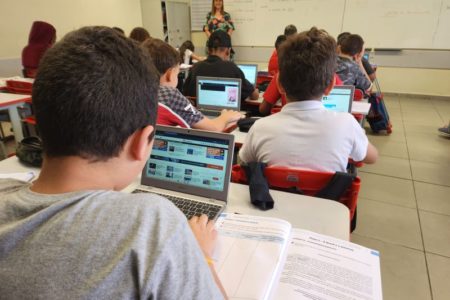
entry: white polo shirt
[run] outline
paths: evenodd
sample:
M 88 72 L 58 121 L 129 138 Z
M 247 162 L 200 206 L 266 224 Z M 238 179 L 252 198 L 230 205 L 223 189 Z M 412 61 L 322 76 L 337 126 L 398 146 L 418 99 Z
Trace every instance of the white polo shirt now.
M 239 153 L 239 157 L 243 163 L 258 161 L 272 165 L 329 172 L 341 171 L 345 173 L 349 157 L 358 162 L 363 160 L 367 154 L 368 140 L 366 134 L 359 124 L 351 114 L 326 110 L 319 100 L 291 102 L 284 106 L 279 113 L 258 120 L 251 128 Z

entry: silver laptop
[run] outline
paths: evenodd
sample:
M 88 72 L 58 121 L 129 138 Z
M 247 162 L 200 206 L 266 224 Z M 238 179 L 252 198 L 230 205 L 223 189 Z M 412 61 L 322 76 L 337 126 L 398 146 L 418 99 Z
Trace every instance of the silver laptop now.
M 255 86 L 257 78 L 258 69 L 258 65 L 256 64 L 238 64 L 237 66 L 242 70 L 244 74 L 246 79 L 254 86 Z
M 143 170 L 141 180 L 141 186 L 132 193 L 149 192 L 159 194 L 170 200 L 185 214 L 188 219 L 194 215 L 207 214 L 210 219 L 215 219 L 224 209 L 227 203 L 234 145 L 234 135 L 182 128 L 163 126 L 156 126 L 155 140 L 151 154 Z
M 345 85 L 341 86 L 335 86 L 328 96 L 323 95 L 322 102 L 325 108 L 332 111 L 341 112 L 346 112 L 351 113 L 353 99 L 354 93 L 354 86 L 350 85 Z
M 242 83 L 240 78 L 229 78 L 209 77 L 197 76 L 197 109 L 207 116 L 218 116 L 223 109 L 234 110 L 239 111 L 241 103 L 241 85 Z

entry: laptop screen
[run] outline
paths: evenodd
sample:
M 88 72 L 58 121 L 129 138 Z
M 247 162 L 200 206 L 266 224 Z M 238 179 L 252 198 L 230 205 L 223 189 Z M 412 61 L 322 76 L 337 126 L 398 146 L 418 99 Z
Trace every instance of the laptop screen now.
M 147 162 L 142 175 L 144 179 L 143 184 L 148 180 L 152 181 L 148 185 L 199 195 L 195 191 L 202 190 L 204 194 L 211 196 L 215 192 L 220 193 L 228 189 L 234 142 L 233 136 L 226 134 L 200 131 L 189 129 L 161 126 L 157 126 L 152 152 Z
M 240 108 L 241 79 L 229 78 L 218 78 L 197 76 L 197 104 L 198 108 L 202 108 L 218 110 L 226 109 L 239 110 Z
M 353 99 L 354 90 L 354 86 L 335 86 L 328 96 L 323 96 L 322 101 L 325 108 L 332 111 L 341 112 L 351 112 L 351 107 Z
M 238 64 L 237 66 L 242 70 L 246 79 L 253 85 L 255 85 L 257 76 L 257 65 L 255 64 Z

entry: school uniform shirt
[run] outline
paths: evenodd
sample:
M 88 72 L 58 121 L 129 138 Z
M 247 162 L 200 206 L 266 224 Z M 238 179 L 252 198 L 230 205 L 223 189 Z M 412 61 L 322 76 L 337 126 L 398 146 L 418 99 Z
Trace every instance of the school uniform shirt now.
M 336 72 L 345 85 L 354 85 L 355 87 L 364 91 L 370 88 L 372 83 L 367 78 L 360 68 L 358 64 L 349 58 L 338 56 L 337 61 L 337 68 Z
M 186 49 L 184 53 L 184 55 L 183 60 L 184 64 L 188 65 L 192 64 L 189 62 L 191 61 L 191 57 L 193 53 L 191 50 L 187 49 Z
M 285 105 L 279 113 L 258 120 L 251 128 L 239 153 L 240 158 L 243 163 L 256 162 L 263 162 L 271 166 L 284 166 L 293 168 L 331 172 L 341 171 L 345 173 L 349 158 L 361 162 L 366 156 L 368 145 L 368 140 L 364 131 L 352 115 L 348 113 L 343 113 L 326 110 L 321 101 L 305 101 L 291 102 Z
M 166 86 L 160 86 L 158 97 L 158 106 L 157 125 L 179 126 L 185 128 L 190 128 L 204 118 L 204 115 L 194 107 L 186 97 L 181 94 L 178 89 Z
M 196 97 L 196 80 L 197 76 L 219 77 L 230 78 L 239 78 L 242 80 L 241 99 L 242 101 L 249 97 L 254 90 L 254 86 L 246 79 L 244 74 L 240 68 L 235 64 L 231 61 L 227 61 L 223 60 L 219 57 L 214 55 L 209 55 L 206 60 L 197 63 L 190 69 L 189 74 L 185 81 L 183 88 L 183 94 L 187 96 L 191 96 Z

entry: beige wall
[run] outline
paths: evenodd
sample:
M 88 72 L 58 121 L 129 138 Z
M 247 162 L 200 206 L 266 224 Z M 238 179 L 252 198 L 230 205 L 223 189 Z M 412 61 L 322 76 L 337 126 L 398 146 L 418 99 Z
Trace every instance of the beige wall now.
M 411 94 L 429 95 L 438 96 L 445 96 L 450 97 L 450 70 L 432 69 L 399 68 L 386 67 L 382 68 L 380 67 L 377 74 L 381 86 L 384 92 L 389 92 Z
M 164 39 L 162 18 L 161 1 L 153 0 L 140 0 L 141 4 L 142 12 L 142 26 L 148 30 L 151 36 L 157 38 Z
M 66 33 L 82 26 L 93 25 L 118 26 L 125 30 L 127 34 L 136 26 L 142 26 L 142 18 L 140 0 L 16 0 L 12 1 L 0 0 L 0 34 L 1 40 L 0 55 L 0 59 L 20 57 L 22 49 L 27 43 L 29 33 L 32 22 L 36 20 L 46 21 L 52 24 L 57 30 L 57 37 L 60 38 Z

